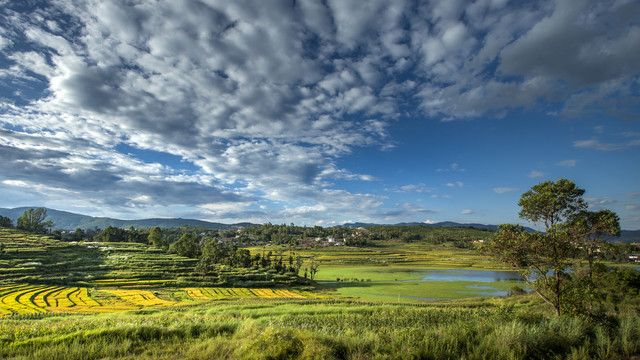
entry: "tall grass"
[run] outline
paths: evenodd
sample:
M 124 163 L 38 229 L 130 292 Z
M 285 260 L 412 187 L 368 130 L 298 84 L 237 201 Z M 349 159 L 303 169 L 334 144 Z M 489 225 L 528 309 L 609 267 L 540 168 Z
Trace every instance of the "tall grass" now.
M 498 301 L 452 302 L 416 306 L 404 304 L 365 303 L 354 301 L 320 300 L 289 301 L 261 299 L 248 299 L 235 301 L 223 301 L 194 306 L 86 316 L 45 317 L 38 319 L 5 319 L 0 325 L 0 358 L 15 359 L 94 359 L 98 358 L 221 359 L 532 359 L 576 359 L 629 357 L 640 353 L 640 322 L 635 315 L 618 318 L 618 325 L 608 327 L 577 319 L 557 319 L 543 315 L 531 316 L 529 309 L 505 311 Z

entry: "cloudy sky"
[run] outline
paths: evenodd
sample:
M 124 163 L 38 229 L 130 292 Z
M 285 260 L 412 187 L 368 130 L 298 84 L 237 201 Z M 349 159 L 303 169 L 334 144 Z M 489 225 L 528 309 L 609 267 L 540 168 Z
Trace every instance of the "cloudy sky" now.
M 446 221 L 496 223 L 517 222 L 517 201 L 523 192 L 541 181 L 568 178 L 587 190 L 586 197 L 593 209 L 607 208 L 618 212 L 624 229 L 640 229 L 640 2 L 631 0 L 587 0 L 527 1 L 487 0 L 413 1 L 307 0 L 203 1 L 0 0 L 0 207 L 44 206 L 91 215 L 125 218 L 184 217 L 231 223 L 240 221 L 330 225 L 351 221 L 387 223 Z

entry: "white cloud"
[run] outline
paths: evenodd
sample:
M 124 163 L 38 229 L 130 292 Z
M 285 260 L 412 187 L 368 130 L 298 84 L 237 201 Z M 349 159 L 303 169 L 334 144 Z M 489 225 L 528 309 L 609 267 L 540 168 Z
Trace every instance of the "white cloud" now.
M 640 139 L 637 139 L 622 143 L 605 143 L 598 141 L 600 140 L 593 139 L 589 140 L 581 140 L 573 142 L 574 147 L 588 148 L 603 151 L 616 151 L 626 149 L 631 147 L 640 146 Z
M 460 181 L 454 181 L 456 182 L 447 183 L 446 186 L 449 187 L 463 187 L 464 185 L 464 183 Z
M 425 185 L 427 184 L 421 183 L 419 184 L 410 184 L 402 186 L 394 191 L 401 192 L 406 192 L 425 193 L 429 193 L 435 190 L 435 188 L 429 187 Z
M 558 163 L 555 165 L 566 167 L 574 167 L 577 165 L 578 161 L 579 160 L 572 159 L 568 159 L 570 160 L 565 160 Z
M 3 180 L 2 183 L 9 186 L 22 187 L 27 187 L 30 185 L 24 181 L 20 180 Z
M 589 205 L 591 207 L 595 208 L 599 208 L 603 206 L 607 206 L 613 204 L 617 202 L 617 200 L 607 197 L 585 197 L 584 199 Z
M 310 209 L 330 223 L 327 213 L 340 212 L 349 217 L 383 218 L 431 210 L 383 208 L 382 197 L 337 190 L 331 185 L 334 180 L 376 181 L 376 177 L 340 168 L 338 159 L 361 146 L 394 147 L 388 125 L 407 116 L 428 116 L 450 120 L 489 114 L 496 116 L 511 108 L 535 106 L 547 98 L 563 104 L 562 114 L 577 115 L 585 104 L 597 104 L 624 112 L 618 92 L 635 86 L 640 71 L 637 51 L 640 29 L 633 20 L 640 11 L 632 2 L 622 1 L 609 5 L 545 1 L 525 6 L 504 1 L 448 2 L 383 1 L 209 2 L 192 1 L 120 2 L 58 0 L 34 3 L 35 8 L 22 9 L 9 2 L 1 10 L 0 50 L 7 61 L 0 67 L 0 81 L 15 93 L 2 98 L 0 146 L 4 167 L 0 181 L 44 186 L 78 192 L 91 203 L 114 208 L 127 203 L 137 206 L 192 206 L 218 216 L 258 218 L 277 213 L 254 207 L 263 200 L 284 214 L 286 209 Z M 618 142 L 576 141 L 573 145 L 604 150 L 624 149 L 640 145 L 635 137 Z M 427 192 L 432 190 L 422 184 L 402 186 L 398 191 Z M 173 155 L 181 165 L 164 165 L 153 156 Z M 439 171 L 465 171 L 456 162 Z M 125 144 L 133 154 L 117 151 Z M 464 187 L 457 180 L 446 187 Z M 563 32 L 551 37 L 549 28 Z M 573 87 L 558 86 L 569 81 Z
M 450 164 L 449 168 L 443 168 L 445 169 L 440 168 L 436 169 L 437 172 L 441 172 L 458 171 L 463 172 L 467 170 L 465 169 L 460 167 L 459 164 L 455 163 L 451 163 L 453 164 Z
M 514 192 L 519 190 L 518 188 L 506 187 L 495 187 L 497 188 L 493 188 L 493 191 L 498 194 L 501 194 L 510 192 Z
M 475 117 L 488 114 L 499 117 L 504 109 L 544 105 L 544 100 L 566 103 L 562 111 L 563 115 L 576 117 L 586 113 L 603 112 L 622 118 L 634 117 L 619 90 L 622 86 L 629 87 L 636 83 L 640 69 L 640 55 L 635 50 L 640 44 L 640 27 L 634 19 L 640 16 L 640 7 L 628 0 L 606 5 L 585 0 L 575 1 L 537 2 L 535 6 L 489 8 L 488 2 L 477 2 L 467 7 L 466 14 L 472 21 L 467 24 L 468 37 L 478 40 L 460 48 L 474 55 L 472 61 L 462 62 L 470 57 L 446 55 L 438 38 L 428 35 L 422 37 L 428 53 L 425 72 L 432 74 L 435 81 L 423 85 L 419 96 L 423 99 L 422 106 L 428 115 L 448 119 Z M 441 19 L 441 23 L 455 24 L 458 15 Z M 495 72 L 486 67 L 497 62 L 499 66 Z M 446 58 L 446 66 L 434 63 L 442 58 Z M 609 19 L 616 19 L 614 25 Z M 566 83 L 573 85 L 567 89 Z
M 527 177 L 532 178 L 538 178 L 543 177 L 546 175 L 542 172 L 537 170 L 532 170 L 527 176 Z
M 453 197 L 449 195 L 439 195 L 435 194 L 430 197 L 432 198 L 437 198 L 450 199 Z
M 476 213 L 473 210 L 469 209 L 464 209 L 466 210 L 462 210 L 461 213 L 463 215 L 470 215 Z

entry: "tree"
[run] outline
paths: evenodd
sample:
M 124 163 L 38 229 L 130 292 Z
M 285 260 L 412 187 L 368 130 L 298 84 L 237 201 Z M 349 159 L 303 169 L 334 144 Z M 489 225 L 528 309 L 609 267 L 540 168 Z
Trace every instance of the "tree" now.
M 295 259 L 295 273 L 298 274 L 299 274 L 301 268 L 303 264 L 303 258 L 299 255 L 297 255 Z
M 556 316 L 560 316 L 568 295 L 564 291 L 570 287 L 572 268 L 576 262 L 576 257 L 580 254 L 580 250 L 589 239 L 612 233 L 619 227 L 617 216 L 608 210 L 597 216 L 585 211 L 588 204 L 581 198 L 585 191 L 577 187 L 573 181 L 560 179 L 555 182 L 547 181 L 536 185 L 522 195 L 518 204 L 521 208 L 519 217 L 545 227 L 545 232 L 526 233 L 521 225 L 500 224 L 498 233 L 485 249 L 500 261 L 509 265 L 520 274 L 520 275 L 540 297 L 554 308 Z
M 573 217 L 569 226 L 571 232 L 579 249 L 580 253 L 587 263 L 586 269 L 582 268 L 573 269 L 572 275 L 573 281 L 570 291 L 571 303 L 564 302 L 568 311 L 575 314 L 584 315 L 594 318 L 604 318 L 605 311 L 603 303 L 607 296 L 605 288 L 610 287 L 606 266 L 596 263 L 600 254 L 604 254 L 606 250 L 606 242 L 603 236 L 620 236 L 619 216 L 610 210 L 601 210 L 599 211 L 581 211 Z
M 85 232 L 80 228 L 76 228 L 71 238 L 73 242 L 74 241 L 81 241 L 83 240 L 85 236 Z
M 148 243 L 153 246 L 159 248 L 161 248 L 165 246 L 165 244 L 163 240 L 163 236 L 162 231 L 159 227 L 153 227 L 150 231 L 148 238 Z
M 588 276 L 592 278 L 594 260 L 597 254 L 605 243 L 603 236 L 620 236 L 620 231 L 619 218 L 617 214 L 609 210 L 601 210 L 596 212 L 588 211 L 581 211 L 572 219 L 571 226 L 572 233 L 577 240 L 581 242 L 580 248 L 583 252 L 588 262 Z
M 314 259 L 312 259 L 309 269 L 310 275 L 311 280 L 314 280 L 316 274 L 319 268 L 320 264 L 319 262 L 318 262 Z
M 109 226 L 103 230 L 97 235 L 94 238 L 95 241 L 104 242 L 127 242 L 127 234 L 126 230 L 111 226 Z
M 47 214 L 47 210 L 42 208 L 33 209 L 33 208 L 24 212 L 17 222 L 17 228 L 23 230 L 31 232 L 40 233 L 46 233 L 48 229 L 49 229 L 56 225 L 50 220 L 45 221 Z
M 171 245 L 169 249 L 169 252 L 178 254 L 179 255 L 192 258 L 197 258 L 200 254 L 200 247 L 197 239 L 193 234 L 188 233 L 183 235 L 180 239 Z
M 3 228 L 13 228 L 13 223 L 12 219 L 8 218 L 9 217 L 0 216 L 0 227 Z

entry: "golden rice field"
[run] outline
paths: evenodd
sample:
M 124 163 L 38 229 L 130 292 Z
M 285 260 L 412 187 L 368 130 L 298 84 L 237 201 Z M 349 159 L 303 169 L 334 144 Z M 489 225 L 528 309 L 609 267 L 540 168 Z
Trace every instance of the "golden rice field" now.
M 134 289 L 114 289 L 106 288 L 98 290 L 84 287 L 70 287 L 35 285 L 14 285 L 0 287 L 0 317 L 24 314 L 45 313 L 92 313 L 111 312 L 179 305 L 214 300 L 226 300 L 236 298 L 298 299 L 317 298 L 321 297 L 309 292 L 292 289 L 260 289 L 238 288 L 188 288 L 165 290 L 160 293 L 152 290 Z M 187 298 L 176 296 L 180 293 L 186 293 Z

